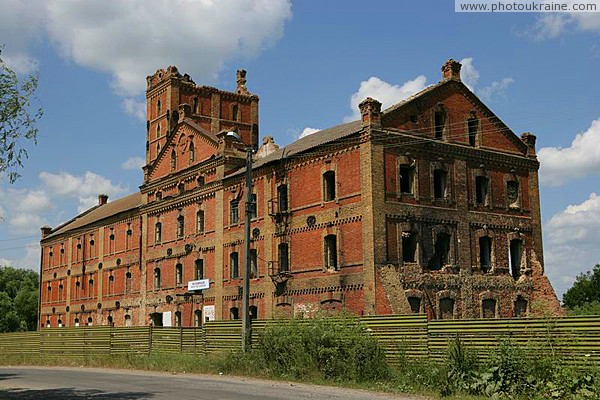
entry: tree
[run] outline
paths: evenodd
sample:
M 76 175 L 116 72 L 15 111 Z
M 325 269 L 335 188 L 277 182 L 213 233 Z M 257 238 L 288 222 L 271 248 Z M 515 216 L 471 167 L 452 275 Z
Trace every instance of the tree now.
M 31 330 L 37 329 L 37 320 L 39 289 L 39 276 L 36 272 L 29 270 L 18 269 L 6 266 L 0 267 L 0 332 L 9 332 Z
M 26 141 L 36 143 L 38 131 L 36 123 L 42 115 L 42 108 L 32 109 L 31 104 L 31 99 L 35 94 L 38 83 L 38 76 L 30 75 L 20 80 L 17 74 L 7 66 L 1 58 L 2 46 L 0 46 L 0 178 L 5 174 L 11 184 L 21 176 L 17 170 L 23 166 L 23 160 L 29 156 L 24 145 Z
M 576 279 L 573 285 L 563 296 L 563 302 L 566 307 L 572 310 L 583 312 L 594 312 L 594 310 L 600 310 L 600 307 L 593 306 L 600 302 L 600 264 L 596 264 L 593 270 L 579 275 Z

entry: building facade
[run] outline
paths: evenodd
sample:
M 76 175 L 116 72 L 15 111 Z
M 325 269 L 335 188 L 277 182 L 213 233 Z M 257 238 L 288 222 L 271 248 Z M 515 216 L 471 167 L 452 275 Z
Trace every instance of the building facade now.
M 367 97 L 359 106 L 362 119 L 317 132 L 280 149 L 268 136 L 259 147 L 258 97 L 247 90 L 245 71 L 238 71 L 235 93 L 197 85 L 173 66 L 147 77 L 146 163 L 141 191 L 111 202 L 101 194 L 98 205 L 60 226 L 42 228 L 40 327 L 86 324 L 199 326 L 208 319 L 240 319 L 244 260 L 244 214 L 252 211 L 250 265 L 250 312 L 253 318 L 311 315 L 345 309 L 358 315 L 424 313 L 433 319 L 520 317 L 542 312 L 560 313 L 560 305 L 544 271 L 535 136 L 527 132 L 518 137 L 460 81 L 460 63 L 449 59 L 442 68 L 442 81 L 383 111 L 378 101 Z M 245 205 L 244 183 L 246 149 L 256 149 L 253 165 L 253 204 Z M 208 279 L 211 287 L 193 294 L 187 291 L 188 280 Z

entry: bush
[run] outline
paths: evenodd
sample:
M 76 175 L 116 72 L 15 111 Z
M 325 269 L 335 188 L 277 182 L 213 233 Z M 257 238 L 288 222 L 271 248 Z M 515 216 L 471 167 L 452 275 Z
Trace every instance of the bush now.
M 384 352 L 375 338 L 368 334 L 365 327 L 353 318 L 330 318 L 321 317 L 310 320 L 292 320 L 267 326 L 265 331 L 260 338 L 259 344 L 254 354 L 258 362 L 275 375 L 299 379 L 308 377 L 339 381 L 370 382 L 390 378 L 390 369 L 386 361 Z

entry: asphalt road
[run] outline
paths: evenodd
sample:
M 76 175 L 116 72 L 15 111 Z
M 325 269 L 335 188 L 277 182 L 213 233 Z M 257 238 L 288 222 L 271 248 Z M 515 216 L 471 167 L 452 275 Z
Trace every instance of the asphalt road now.
M 168 400 L 200 399 L 205 400 L 259 400 L 263 399 L 294 400 L 298 399 L 383 400 L 414 400 L 418 397 L 406 396 L 398 396 L 362 391 L 294 383 L 225 376 L 179 374 L 85 368 L 0 367 L 0 400 L 43 399 L 48 400 L 89 399 L 133 400 L 143 399 Z

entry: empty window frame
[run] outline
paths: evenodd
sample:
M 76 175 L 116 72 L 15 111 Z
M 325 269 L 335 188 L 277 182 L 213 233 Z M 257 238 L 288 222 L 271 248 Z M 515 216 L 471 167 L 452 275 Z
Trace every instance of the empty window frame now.
M 194 313 L 194 326 L 196 327 L 200 327 L 202 324 L 202 311 L 200 310 L 195 310 Z
M 477 176 L 475 179 L 475 199 L 477 205 L 484 205 L 484 206 L 489 204 L 488 200 L 489 186 L 489 179 L 484 176 Z
M 288 211 L 288 190 L 287 185 L 283 184 L 277 187 L 278 211 L 279 212 L 284 212 Z
M 156 108 L 157 116 L 159 116 L 162 110 L 162 106 L 160 98 L 159 100 L 157 100 Z
M 408 302 L 412 313 L 414 314 L 418 314 L 420 313 L 421 305 L 421 298 L 413 296 L 409 297 L 408 298 Z
M 239 106 L 236 104 L 235 103 L 232 107 L 232 120 L 235 121 L 239 121 Z
M 192 100 L 192 112 L 193 114 L 197 114 L 198 112 L 198 98 L 196 97 L 195 96 Z
M 191 142 L 189 146 L 189 162 L 190 164 L 194 162 L 195 160 L 195 148 L 193 142 Z
M 432 270 L 439 270 L 445 265 L 449 263 L 449 255 L 450 251 L 451 235 L 447 233 L 441 232 L 436 234 L 434 249 L 434 255 L 430 261 L 429 268 Z
M 278 246 L 278 260 L 279 272 L 285 272 L 289 271 L 289 251 L 288 244 L 286 243 L 280 243 Z
M 155 243 L 160 243 L 162 240 L 162 224 L 159 222 L 158 221 L 155 225 Z
M 434 199 L 438 200 L 446 198 L 447 194 L 447 171 L 442 169 L 435 169 L 433 172 L 433 183 Z
M 335 171 L 328 171 L 323 174 L 323 185 L 324 201 L 331 201 L 335 200 L 336 196 L 336 186 Z
M 230 224 L 235 224 L 239 222 L 239 201 L 236 199 L 230 201 Z
M 521 296 L 518 296 L 514 304 L 514 316 L 517 318 L 523 318 L 527 316 L 528 302 L 526 299 Z
M 239 253 L 237 252 L 233 252 L 231 253 L 230 254 L 230 275 L 231 279 L 237 279 L 240 277 L 239 272 Z
M 236 307 L 231 307 L 230 310 L 230 318 L 231 320 L 235 320 L 239 319 L 239 309 Z
M 479 238 L 480 265 L 481 271 L 485 273 L 489 272 L 492 267 L 492 238 L 488 236 L 483 236 Z
M 520 279 L 521 273 L 521 265 L 523 254 L 523 250 L 524 248 L 522 239 L 511 239 L 509 246 L 509 268 L 511 276 L 516 280 Z
M 249 307 L 249 315 L 251 320 L 253 320 L 257 319 L 258 315 L 258 307 L 253 305 Z
M 156 137 L 157 139 L 161 137 L 161 130 L 160 125 L 161 124 L 157 125 L 156 130 Z
M 161 272 L 160 268 L 155 268 L 154 271 L 154 286 L 155 290 L 159 290 L 161 287 Z
M 251 201 L 249 205 L 248 203 L 248 208 L 247 212 L 249 212 L 252 219 L 257 217 L 257 195 L 254 193 L 252 193 L 251 196 Z
M 507 200 L 509 207 L 518 207 L 519 205 L 519 185 L 518 181 L 514 180 L 510 180 L 506 182 L 506 192 Z
M 111 274 L 108 278 L 108 294 L 110 295 L 114 294 L 114 276 L 112 275 Z
M 436 111 L 434 114 L 434 135 L 435 139 L 443 139 L 446 119 L 446 113 L 443 111 Z
M 184 220 L 184 216 L 180 215 L 177 219 L 177 231 L 176 229 L 177 238 L 183 238 L 184 234 L 184 225 L 185 227 Z
M 203 233 L 205 228 L 204 225 L 205 225 L 204 212 L 203 210 L 199 210 L 196 214 L 196 233 Z
M 455 303 L 454 299 L 448 297 L 440 299 L 439 304 L 440 309 L 439 310 L 439 315 L 440 319 L 447 320 L 454 319 L 454 307 Z
M 482 302 L 482 317 L 488 319 L 496 318 L 496 303 L 497 303 L 495 299 L 484 299 Z
M 183 265 L 180 263 L 178 263 L 177 265 L 176 263 L 175 274 L 176 285 L 182 285 L 183 283 Z
M 174 315 L 175 315 L 175 327 L 181 327 L 182 325 L 182 315 L 181 311 L 176 311 Z
M 400 194 L 414 194 L 414 184 L 415 168 L 412 166 L 403 164 L 405 165 L 400 165 L 399 169 L 400 187 Z
M 171 170 L 175 170 L 177 166 L 177 158 L 176 151 L 174 150 L 172 150 L 170 159 L 171 165 L 170 163 Z
M 324 241 L 325 263 L 325 267 L 329 269 L 338 270 L 337 243 L 337 239 L 336 235 L 331 234 L 324 237 Z
M 130 293 L 132 289 L 132 273 L 129 271 L 128 270 L 125 274 L 125 293 Z
M 197 259 L 196 261 L 195 259 L 194 270 L 194 278 L 195 280 L 199 280 L 204 279 L 204 275 L 203 260 L 201 259 Z
M 416 232 L 402 232 L 402 258 L 403 262 L 416 262 L 417 236 Z
M 478 119 L 474 118 L 470 118 L 467 120 L 468 136 L 469 146 L 475 147 L 477 143 L 477 135 L 479 123 Z
M 257 249 L 250 249 L 250 277 L 253 278 L 258 278 L 258 260 Z

